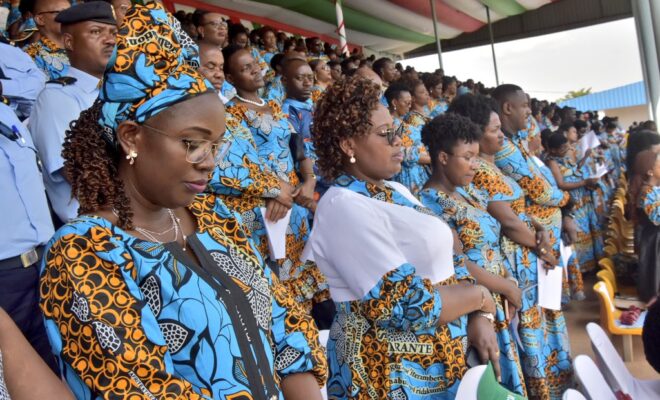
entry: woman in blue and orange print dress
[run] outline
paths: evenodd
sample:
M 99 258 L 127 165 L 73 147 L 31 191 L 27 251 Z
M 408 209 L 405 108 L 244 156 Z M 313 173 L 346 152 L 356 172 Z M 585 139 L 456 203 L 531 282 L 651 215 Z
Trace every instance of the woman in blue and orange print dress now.
M 429 176 L 427 168 L 430 162 L 430 159 L 427 151 L 421 140 L 421 130 L 426 119 L 411 110 L 413 101 L 410 90 L 410 86 L 401 82 L 395 82 L 389 86 L 384 95 L 389 105 L 390 113 L 394 121 L 394 128 L 401 131 L 402 142 L 404 157 L 402 164 L 401 172 L 394 176 L 392 179 L 402 184 L 415 194 L 420 190 L 426 182 Z
M 481 129 L 465 117 L 452 113 L 436 118 L 426 125 L 422 133 L 424 142 L 431 152 L 433 172 L 425 187 L 419 194 L 421 202 L 445 221 L 456 231 L 463 246 L 463 251 L 467 257 L 468 272 L 491 291 L 497 308 L 495 315 L 495 325 L 500 353 L 501 383 L 511 390 L 521 395 L 526 395 L 526 391 L 516 343 L 510 329 L 509 321 L 521 304 L 521 290 L 517 287 L 517 282 L 509 273 L 504 264 L 505 257 L 500 246 L 501 224 L 487 212 L 487 200 L 483 193 L 472 185 L 479 149 L 479 140 L 482 135 Z M 506 300 L 511 306 L 508 310 Z
M 247 50 L 236 47 L 224 48 L 226 78 L 236 86 L 237 96 L 226 105 L 227 119 L 227 136 L 231 144 L 224 161 L 217 165 L 210 185 L 213 191 L 221 195 L 228 206 L 241 215 L 246 229 L 257 244 L 262 255 L 269 258 L 268 241 L 264 220 L 279 221 L 291 209 L 290 220 L 286 235 L 286 258 L 278 261 L 280 277 L 307 311 L 327 315 L 325 323 L 330 324 L 332 317 L 331 303 L 326 282 L 313 263 L 305 263 L 300 259 L 309 233 L 308 215 L 316 207 L 313 197 L 316 180 L 310 159 L 294 160 L 290 145 L 292 129 L 278 102 L 272 100 L 267 102 L 258 96 L 258 91 L 264 84 L 258 64 Z M 296 160 L 300 165 L 299 170 L 294 169 Z M 320 325 L 324 323 L 321 319 L 317 319 Z M 266 215 L 261 212 L 265 207 Z
M 449 105 L 443 97 L 443 81 L 441 76 L 435 73 L 423 75 L 422 79 L 426 87 L 429 94 L 429 102 L 425 109 L 425 114 L 432 118 L 440 115 L 446 111 Z
M 502 226 L 501 248 L 505 256 L 505 266 L 523 291 L 522 306 L 518 313 L 519 320 L 518 331 L 523 346 L 519 350 L 528 397 L 535 399 L 550 399 L 562 394 L 566 381 L 570 382 L 572 375 L 571 358 L 566 344 L 565 325 L 557 325 L 557 320 L 539 307 L 537 288 L 538 283 L 537 264 L 539 257 L 545 265 L 558 265 L 557 259 L 554 255 L 553 244 L 543 226 L 527 214 L 525 193 L 519 184 L 496 165 L 496 154 L 501 151 L 507 140 L 501 129 L 497 104 L 485 97 L 466 94 L 459 97 L 450 107 L 448 112 L 454 112 L 470 117 L 472 121 L 482 126 L 484 135 L 480 141 L 479 158 L 473 182 L 474 186 L 486 194 L 488 203 L 487 210 Z
M 567 130 L 561 127 L 548 140 L 548 156 L 546 161 L 560 189 L 569 191 L 575 203 L 573 210 L 574 219 L 577 226 L 577 238 L 574 245 L 580 268 L 583 273 L 594 269 L 598 260 L 596 240 L 594 234 L 596 214 L 588 188 L 597 185 L 597 180 L 585 177 L 582 171 L 574 161 L 570 153 L 570 147 L 569 140 L 566 136 Z
M 480 311 L 493 312 L 495 308 L 489 290 L 473 283 L 464 266 L 465 256 L 453 256 L 453 236 L 448 225 L 427 209 L 401 184 L 386 180 L 399 170 L 402 159 L 401 139 L 393 128 L 393 121 L 386 108 L 379 102 L 380 87 L 357 75 L 333 84 L 316 108 L 313 137 L 318 149 L 318 166 L 324 177 L 334 183 L 320 200 L 315 216 L 314 227 L 308 243 L 308 252 L 327 277 L 338 311 L 330 333 L 328 348 L 331 372 L 328 386 L 328 398 L 377 400 L 389 398 L 422 399 L 454 399 L 461 379 L 466 370 L 465 350 L 466 340 L 478 347 L 480 353 L 497 364 L 498 344 L 491 323 Z
M 64 378 L 77 399 L 112 398 L 258 399 L 321 398 L 319 386 L 324 383 L 326 363 L 314 324 L 265 263 L 237 217 L 215 194 L 203 194 L 215 163 L 219 161 L 225 127 L 223 105 L 209 83 L 194 68 L 198 52 L 176 20 L 155 2 L 145 6 L 136 5 L 128 10 L 117 39 L 116 54 L 104 76 L 100 99 L 81 115 L 67 135 L 63 153 L 68 178 L 80 202 L 80 216 L 59 229 L 46 248 L 41 276 L 41 304 L 51 345 L 58 358 Z M 126 99 L 125 84 L 137 89 Z M 135 37 L 151 38 L 137 44 L 128 39 Z

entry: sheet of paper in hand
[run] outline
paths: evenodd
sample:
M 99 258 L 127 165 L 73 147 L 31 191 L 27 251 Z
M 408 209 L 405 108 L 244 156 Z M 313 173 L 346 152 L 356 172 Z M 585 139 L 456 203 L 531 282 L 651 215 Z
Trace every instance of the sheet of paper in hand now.
M 289 223 L 291 215 L 291 208 L 283 218 L 276 222 L 271 221 L 266 218 L 266 208 L 261 206 L 261 211 L 268 238 L 270 257 L 273 260 L 282 259 L 286 257 L 286 233 Z

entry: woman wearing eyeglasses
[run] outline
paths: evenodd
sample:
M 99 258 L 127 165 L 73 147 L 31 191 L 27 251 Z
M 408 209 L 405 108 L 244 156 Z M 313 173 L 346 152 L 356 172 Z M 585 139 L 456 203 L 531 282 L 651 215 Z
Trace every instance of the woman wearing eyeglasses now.
M 475 175 L 479 153 L 479 141 L 483 135 L 481 129 L 466 117 L 453 113 L 446 113 L 430 121 L 422 131 L 422 140 L 429 149 L 432 161 L 432 174 L 419 196 L 422 203 L 448 223 L 450 227 L 456 231 L 463 246 L 463 250 L 468 259 L 467 264 L 468 270 L 475 279 L 490 290 L 496 305 L 495 328 L 499 350 L 499 365 L 501 373 L 501 383 L 509 389 L 521 395 L 526 395 L 525 385 L 515 341 L 510 330 L 509 320 L 522 305 L 521 292 L 516 281 L 505 268 L 504 261 L 505 257 L 500 246 L 501 224 L 487 212 L 488 201 L 485 195 L 471 184 Z M 481 359 L 486 362 L 488 357 Z M 507 311 L 507 301 L 510 307 Z
M 267 101 L 258 96 L 258 92 L 265 84 L 256 60 L 247 49 L 232 46 L 223 49 L 225 77 L 237 88 L 237 95 L 226 105 L 227 119 L 227 132 L 231 145 L 226 157 L 216 168 L 211 184 L 212 189 L 223 196 L 225 202 L 243 217 L 245 227 L 265 257 L 270 255 L 265 220 L 280 221 L 290 210 L 290 219 L 286 237 L 286 258 L 272 261 L 280 264 L 279 276 L 290 288 L 297 300 L 307 311 L 326 313 L 314 306 L 325 302 L 326 306 L 331 306 L 326 281 L 313 263 L 304 264 L 301 260 L 301 255 L 309 233 L 308 218 L 309 212 L 314 210 L 316 205 L 313 199 L 316 180 L 311 160 L 305 157 L 304 141 L 292 144 L 292 128 L 279 103 L 275 100 Z M 316 320 L 323 327 L 323 317 Z
M 223 105 L 208 83 L 194 68 L 196 50 L 180 45 L 192 43 L 160 5 L 130 7 L 117 40 L 116 55 L 105 74 L 99 100 L 79 118 L 67 134 L 63 152 L 67 177 L 80 203 L 80 216 L 59 230 L 47 246 L 41 280 L 41 303 L 51 344 L 59 360 L 63 375 L 76 398 L 226 399 L 231 398 L 268 399 L 320 399 L 319 383 L 323 385 L 325 364 L 316 329 L 261 258 L 252 241 L 241 228 L 241 221 L 213 194 L 202 194 L 220 154 L 225 128 Z M 146 42 L 134 43 L 129 39 L 155 31 Z M 127 97 L 127 86 L 134 88 Z
M 543 309 L 539 306 L 537 262 L 541 260 L 544 265 L 553 267 L 559 265 L 552 247 L 551 237 L 545 227 L 530 214 L 525 202 L 525 193 L 515 180 L 504 173 L 496 164 L 496 156 L 505 145 L 505 136 L 502 131 L 497 102 L 483 96 L 465 94 L 456 98 L 451 104 L 447 112 L 463 115 L 479 126 L 483 134 L 479 142 L 479 156 L 473 181 L 474 187 L 481 190 L 487 198 L 487 210 L 501 225 L 502 236 L 500 244 L 505 256 L 504 264 L 510 274 L 518 281 L 518 285 L 522 290 L 522 304 L 518 312 L 520 321 L 518 331 L 522 344 L 519 350 L 527 392 L 530 398 L 549 398 L 563 386 L 563 382 L 571 376 L 571 359 L 565 343 L 567 336 L 565 332 L 566 327 L 562 320 L 552 318 L 553 311 Z
M 413 92 L 419 89 L 418 86 L 424 87 L 421 81 L 416 81 L 411 84 L 401 81 L 396 81 L 389 86 L 384 95 L 389 105 L 390 112 L 394 120 L 394 127 L 402 131 L 402 145 L 404 149 L 404 159 L 401 166 L 401 172 L 391 179 L 403 184 L 415 195 L 422 188 L 428 179 L 429 175 L 427 167 L 430 163 L 428 152 L 421 140 L 421 130 L 428 120 L 420 111 L 419 107 L 415 106 L 416 102 Z
M 317 105 L 312 134 L 317 147 L 318 165 L 323 176 L 333 184 L 319 201 L 306 254 L 315 261 L 327 278 L 337 309 L 327 348 L 330 365 L 330 377 L 327 385 L 329 398 L 347 399 L 453 399 L 466 367 L 465 348 L 468 313 L 482 313 L 485 318 L 495 311 L 492 295 L 484 286 L 473 285 L 464 265 L 465 256 L 454 256 L 452 233 L 448 225 L 426 208 L 402 185 L 387 180 L 400 170 L 403 158 L 401 138 L 393 127 L 393 121 L 388 111 L 380 102 L 380 87 L 359 75 L 335 82 Z M 488 319 L 482 318 L 485 322 L 484 331 L 493 332 Z

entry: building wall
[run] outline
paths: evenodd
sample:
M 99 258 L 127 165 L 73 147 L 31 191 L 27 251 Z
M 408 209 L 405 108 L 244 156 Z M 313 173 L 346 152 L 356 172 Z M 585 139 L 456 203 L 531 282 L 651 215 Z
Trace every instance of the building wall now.
M 619 122 L 622 127 L 626 129 L 635 121 L 639 122 L 649 120 L 650 118 L 648 105 L 641 105 L 632 107 L 618 108 L 605 110 L 598 115 L 602 117 L 607 116 L 611 117 L 618 116 L 619 118 Z

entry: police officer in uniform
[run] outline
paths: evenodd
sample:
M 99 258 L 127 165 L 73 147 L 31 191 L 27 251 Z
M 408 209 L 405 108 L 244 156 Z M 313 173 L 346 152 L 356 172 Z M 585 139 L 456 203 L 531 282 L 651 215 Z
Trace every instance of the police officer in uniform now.
M 49 211 L 44 187 L 31 137 L 27 129 L 20 121 L 14 111 L 8 104 L 8 100 L 3 97 L 0 106 L 0 186 L 2 190 L 0 197 L 0 208 L 2 215 L 0 226 L 0 301 L 0 307 L 8 313 L 36 351 L 57 374 L 57 365 L 51 351 L 44 327 L 42 315 L 38 303 L 39 264 L 43 253 L 44 246 L 54 233 L 53 225 Z
M 60 221 L 64 223 L 77 216 L 78 202 L 71 195 L 71 189 L 63 174 L 64 161 L 61 154 L 66 131 L 71 121 L 76 120 L 81 112 L 91 106 L 99 94 L 99 83 L 114 47 L 117 30 L 116 23 L 111 5 L 102 1 L 94 1 L 75 5 L 57 15 L 56 20 L 62 24 L 63 42 L 71 64 L 68 76 L 49 81 L 39 96 L 32 112 L 29 123 L 31 133 L 44 167 L 43 173 L 45 186 L 54 212 Z
M 38 68 L 30 57 L 20 49 L 0 40 L 0 95 L 4 96 L 9 99 L 11 106 L 22 121 L 29 116 L 35 101 L 45 84 L 46 78 L 42 71 Z

